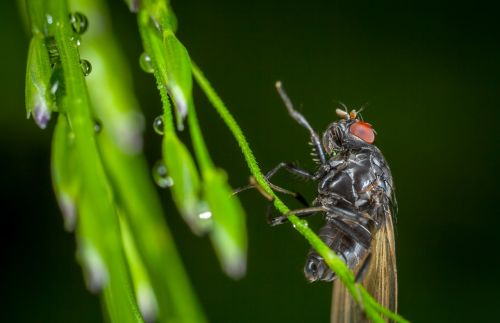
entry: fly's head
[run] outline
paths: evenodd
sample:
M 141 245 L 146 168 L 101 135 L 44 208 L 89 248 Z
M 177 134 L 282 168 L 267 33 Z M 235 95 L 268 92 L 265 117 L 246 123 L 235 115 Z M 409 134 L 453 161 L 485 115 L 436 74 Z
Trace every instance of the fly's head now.
M 333 152 L 352 149 L 370 145 L 375 141 L 375 131 L 370 124 L 363 121 L 357 118 L 358 113 L 354 110 L 349 113 L 338 108 L 335 113 L 343 119 L 331 123 L 323 135 L 322 142 L 326 153 L 330 156 Z

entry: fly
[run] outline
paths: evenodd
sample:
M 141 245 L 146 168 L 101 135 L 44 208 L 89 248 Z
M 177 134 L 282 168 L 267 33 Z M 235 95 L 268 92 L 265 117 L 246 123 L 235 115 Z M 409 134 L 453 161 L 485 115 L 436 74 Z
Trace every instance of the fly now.
M 293 174 L 318 183 L 317 194 L 310 207 L 300 194 L 292 192 L 270 183 L 273 189 L 282 193 L 293 195 L 307 207 L 289 212 L 301 218 L 316 214 L 322 214 L 327 222 L 319 231 L 319 236 L 345 263 L 356 275 L 357 280 L 361 282 L 380 304 L 395 312 L 397 308 L 397 276 L 393 219 L 396 203 L 392 176 L 388 165 L 380 150 L 373 144 L 376 133 L 370 124 L 360 120 L 357 111 L 348 112 L 337 108 L 336 113 L 342 119 L 332 122 L 320 138 L 302 114 L 295 110 L 291 101 L 282 87 L 281 82 L 277 82 L 276 87 L 291 117 L 308 130 L 317 167 L 313 173 L 290 163 L 281 163 L 265 175 L 268 182 L 275 173 L 282 168 Z M 308 254 L 304 270 L 305 277 L 311 282 L 318 281 L 333 281 L 333 289 L 331 322 L 342 323 L 361 322 L 367 320 L 342 284 L 315 250 L 311 249 Z M 288 221 L 287 214 L 269 219 L 271 225 L 279 225 Z

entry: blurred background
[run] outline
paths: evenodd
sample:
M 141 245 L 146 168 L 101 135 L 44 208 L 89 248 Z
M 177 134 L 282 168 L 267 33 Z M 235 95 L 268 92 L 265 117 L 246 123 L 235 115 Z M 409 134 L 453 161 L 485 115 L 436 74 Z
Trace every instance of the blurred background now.
M 281 161 L 295 161 L 305 168 L 311 168 L 307 132 L 289 118 L 274 88 L 274 81 L 281 79 L 295 104 L 319 132 L 336 119 L 335 112 L 339 100 L 351 108 L 368 105 L 362 115 L 378 132 L 377 142 L 392 167 L 399 204 L 396 229 L 401 314 L 413 322 L 491 322 L 500 304 L 498 258 L 500 219 L 498 213 L 500 137 L 496 126 L 500 115 L 500 35 L 495 8 L 462 6 L 456 2 L 382 1 L 376 4 L 342 3 L 335 1 L 181 1 L 171 0 L 179 22 L 178 36 L 240 123 L 263 170 L 269 170 Z M 14 1 L 0 2 L 1 65 L 0 154 L 2 211 L 1 222 L 2 256 L 2 322 L 101 322 L 100 300 L 85 289 L 81 270 L 75 259 L 75 237 L 66 232 L 52 191 L 49 161 L 53 123 L 44 132 L 24 116 L 24 82 L 28 40 Z M 308 244 L 291 226 L 269 227 L 265 219 L 266 202 L 255 190 L 242 193 L 240 197 L 247 212 L 250 244 L 247 276 L 237 283 L 224 276 L 207 239 L 193 236 L 175 211 L 168 191 L 161 192 L 165 213 L 198 296 L 211 322 L 328 322 L 332 284 L 306 282 L 302 271 Z M 109 1 L 113 11 L 114 27 L 135 76 L 135 86 L 148 126 L 145 133 L 146 153 L 151 166 L 160 156 L 160 138 L 150 125 L 162 108 L 153 78 L 139 69 L 138 58 L 142 51 L 134 17 L 121 1 Z M 214 160 L 228 172 L 232 187 L 246 185 L 250 174 L 233 137 L 197 88 L 195 92 L 200 121 Z M 310 199 L 314 198 L 315 186 L 282 173 L 273 182 L 301 192 Z M 320 227 L 322 218 L 310 219 L 311 226 Z

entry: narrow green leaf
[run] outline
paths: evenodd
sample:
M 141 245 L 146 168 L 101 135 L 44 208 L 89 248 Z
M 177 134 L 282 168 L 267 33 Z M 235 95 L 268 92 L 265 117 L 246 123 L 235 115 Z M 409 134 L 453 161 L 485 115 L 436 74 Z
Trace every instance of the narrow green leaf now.
M 146 322 L 153 322 L 156 320 L 158 312 L 158 303 L 145 267 L 141 259 L 138 251 L 131 231 L 126 219 L 124 218 L 123 214 L 120 214 L 120 226 L 122 239 L 127 260 L 129 266 L 136 297 L 139 308 Z
M 168 81 L 166 85 L 169 93 L 174 103 L 176 110 L 177 127 L 182 130 L 182 122 L 187 114 L 188 107 L 192 101 L 192 85 L 191 64 L 189 55 L 186 49 L 174 34 L 172 30 L 165 30 L 163 33 L 163 42 L 165 47 L 166 59 L 166 70 Z
M 176 17 L 167 0 L 145 0 L 143 5 L 145 6 L 150 15 L 150 19 L 154 22 L 156 28 L 162 33 L 166 30 L 172 30 L 174 33 L 177 29 L 177 21 Z
M 51 112 L 53 104 L 49 94 L 51 73 L 52 73 L 44 36 L 40 33 L 33 35 L 30 43 L 28 55 L 26 78 L 25 96 L 26 104 L 27 117 L 33 116 L 35 122 L 41 129 L 45 129 L 51 117 Z
M 80 189 L 79 189 L 81 180 L 76 172 L 77 162 L 74 149 L 74 135 L 69 128 L 65 116 L 60 115 L 57 122 L 53 138 L 51 162 L 52 174 L 52 181 L 58 202 L 63 215 L 65 228 L 69 231 L 73 231 L 75 227 L 77 218 L 76 205 Z
M 204 171 L 204 196 L 208 203 L 214 222 L 210 235 L 215 249 L 224 270 L 231 277 L 237 279 L 243 277 L 246 271 L 247 243 L 247 236 L 244 211 L 238 199 L 231 196 L 232 191 L 227 182 L 227 177 L 224 171 L 212 168 Z
M 111 204 L 111 194 L 101 194 L 98 198 L 95 193 L 89 190 L 90 186 L 88 182 L 84 182 L 84 187 L 79 198 L 78 207 L 79 219 L 76 232 L 78 247 L 77 257 L 82 266 L 86 283 L 89 290 L 95 293 L 103 293 L 107 313 L 112 323 L 139 323 L 143 321 L 136 302 L 134 290 L 131 281 L 122 243 L 117 215 Z
M 200 219 L 199 214 L 205 212 L 205 205 L 200 199 L 200 194 L 201 188 L 199 175 L 194 162 L 189 152 L 182 142 L 172 133 L 165 133 L 163 140 L 163 158 L 169 174 L 173 181 L 173 185 L 171 188 L 173 199 L 185 221 L 190 227 L 195 234 L 202 234 L 211 226 L 211 219 Z
M 203 196 L 208 203 L 208 210 L 198 215 L 202 218 L 213 218 L 214 224 L 210 234 L 214 248 L 225 272 L 231 277 L 235 279 L 241 278 L 246 273 L 246 266 L 247 236 L 245 218 L 245 214 L 241 206 L 239 201 L 235 196 L 231 197 L 232 190 L 227 182 L 227 176 L 223 170 L 215 168 L 208 152 L 198 121 L 195 107 L 193 103 L 188 110 L 188 118 L 189 128 L 197 160 L 200 166 L 203 179 Z

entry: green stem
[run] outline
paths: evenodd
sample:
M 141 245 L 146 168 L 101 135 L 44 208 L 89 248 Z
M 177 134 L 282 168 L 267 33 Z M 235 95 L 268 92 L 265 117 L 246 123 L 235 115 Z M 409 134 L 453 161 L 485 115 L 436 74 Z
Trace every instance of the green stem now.
M 167 65 L 165 60 L 166 54 L 163 42 L 157 30 L 150 25 L 150 16 L 146 10 L 141 9 L 138 15 L 138 24 L 140 33 L 143 40 L 143 45 L 146 52 L 152 59 L 151 61 L 153 65 L 154 74 L 158 90 L 159 90 L 163 106 L 163 116 L 164 132 L 176 136 L 175 126 L 172 109 L 167 91 L 166 85 L 168 81 L 168 78 L 166 73 Z
M 195 109 L 194 104 L 191 104 L 188 110 L 188 121 L 190 133 L 192 139 L 194 151 L 195 151 L 196 157 L 201 169 L 202 176 L 205 176 L 206 170 L 215 168 L 210 157 L 204 140 L 201 131 L 198 121 L 197 116 Z

